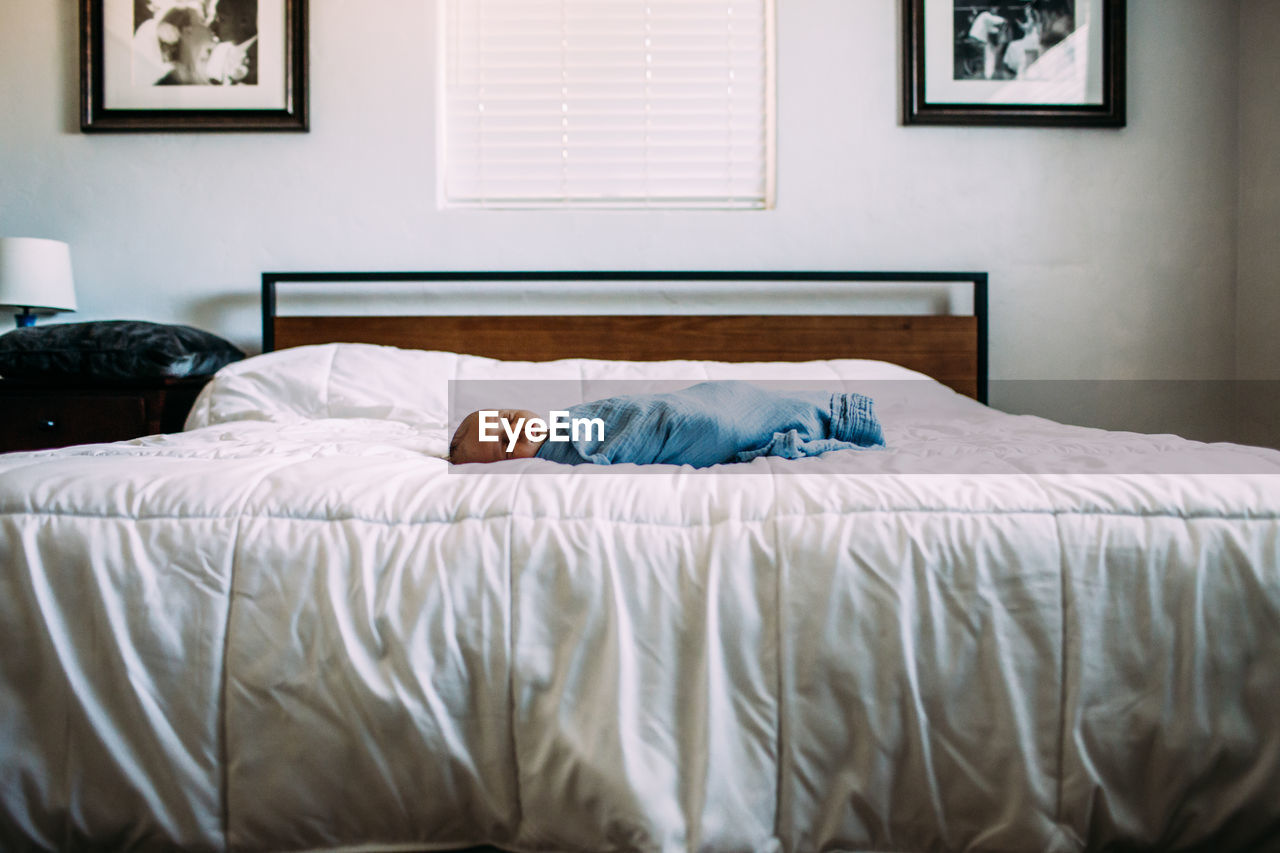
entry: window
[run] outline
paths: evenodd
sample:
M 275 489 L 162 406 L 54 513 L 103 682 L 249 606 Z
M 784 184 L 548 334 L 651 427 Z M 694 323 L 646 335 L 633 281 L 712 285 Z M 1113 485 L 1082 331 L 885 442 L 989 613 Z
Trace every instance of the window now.
M 621 207 L 761 209 L 771 206 L 773 191 L 773 0 L 442 0 L 445 11 L 442 197 L 447 206 L 508 207 Z

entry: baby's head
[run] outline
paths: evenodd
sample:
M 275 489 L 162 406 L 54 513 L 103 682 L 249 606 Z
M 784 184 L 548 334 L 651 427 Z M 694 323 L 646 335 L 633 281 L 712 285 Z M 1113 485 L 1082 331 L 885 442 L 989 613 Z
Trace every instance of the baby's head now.
M 161 55 L 164 60 L 172 64 L 172 74 L 181 84 L 207 84 L 211 83 L 208 63 L 219 40 L 197 9 L 183 6 L 170 9 L 157 21 L 156 34 Z
M 489 414 L 487 434 L 498 439 L 482 441 L 480 437 L 481 430 L 480 411 L 472 412 L 462 420 L 451 441 L 449 451 L 449 460 L 452 464 L 485 463 L 535 456 L 542 441 L 530 439 L 523 427 L 529 419 L 539 417 L 536 413 L 528 410 L 503 409 L 497 410 L 481 410 Z M 491 414 L 496 411 L 496 420 Z

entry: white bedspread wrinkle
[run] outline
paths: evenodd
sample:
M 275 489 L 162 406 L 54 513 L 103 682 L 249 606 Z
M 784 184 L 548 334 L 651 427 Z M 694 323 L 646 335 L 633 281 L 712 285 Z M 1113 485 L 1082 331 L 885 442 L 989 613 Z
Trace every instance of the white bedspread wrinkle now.
M 995 412 L 923 383 L 920 398 L 879 401 L 889 449 L 707 469 L 572 469 L 531 458 L 464 475 L 443 461 L 447 418 L 377 415 L 371 402 L 347 411 L 216 419 L 180 435 L 0 458 L 0 850 L 426 850 L 492 844 L 513 850 L 662 851 L 1280 849 L 1280 452 L 1069 427 Z M 233 403 L 210 397 L 201 406 L 230 413 Z

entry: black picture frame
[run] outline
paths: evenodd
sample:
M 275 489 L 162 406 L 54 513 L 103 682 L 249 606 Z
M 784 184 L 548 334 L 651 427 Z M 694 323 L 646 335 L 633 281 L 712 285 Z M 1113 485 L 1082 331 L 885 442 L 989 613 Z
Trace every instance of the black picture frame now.
M 954 25 L 938 27 L 928 15 L 951 14 L 953 23 L 969 7 L 1008 7 L 993 10 L 997 13 L 1031 5 L 1027 0 L 903 0 L 903 124 L 916 125 L 1122 127 L 1126 124 L 1125 79 L 1126 17 L 1125 0 L 1072 0 L 1072 4 L 1087 4 L 1098 10 L 1101 27 L 1101 55 L 1086 60 L 1095 64 L 1090 70 L 1101 75 L 1100 97 L 1089 102 L 1037 103 L 1007 99 L 999 104 L 956 97 L 928 99 L 929 85 L 965 79 L 961 76 L 957 42 L 964 40 Z M 937 43 L 939 32 L 950 33 L 951 64 L 939 70 L 928 66 L 928 56 L 940 57 L 945 47 Z M 984 79 L 978 85 L 997 82 Z M 925 40 L 933 33 L 934 43 Z
M 308 97 L 308 0 L 261 0 L 283 5 L 284 21 L 277 40 L 264 49 L 280 60 L 273 71 L 279 85 L 270 88 L 271 97 L 279 103 L 268 106 L 219 106 L 139 107 L 132 105 L 113 105 L 108 86 L 108 50 L 126 50 L 117 38 L 108 40 L 107 8 L 109 4 L 133 4 L 135 0 L 80 0 L 81 46 L 81 130 L 86 133 L 109 132 L 289 131 L 304 132 L 309 130 Z M 219 98 L 224 91 L 250 88 L 243 86 L 168 86 L 178 98 L 194 90 L 215 90 L 198 93 L 207 98 Z M 138 91 L 166 88 L 149 84 Z

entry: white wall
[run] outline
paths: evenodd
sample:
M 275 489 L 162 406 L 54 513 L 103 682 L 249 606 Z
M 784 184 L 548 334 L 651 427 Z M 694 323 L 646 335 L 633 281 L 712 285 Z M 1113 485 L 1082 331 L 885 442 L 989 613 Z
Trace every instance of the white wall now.
M 1241 440 L 1280 447 L 1280 236 L 1280 157 L 1277 152 L 1280 130 L 1280 4 L 1272 0 L 1242 0 L 1240 23 L 1240 148 L 1237 370 L 1242 382 L 1239 387 Z
M 1 0 L 0 10 L 0 234 L 48 236 L 72 243 L 82 311 L 66 319 L 133 318 L 194 323 L 256 347 L 258 274 L 265 269 L 542 269 L 546 268 L 979 269 L 991 272 L 991 369 L 993 378 L 1226 378 L 1235 367 L 1238 160 L 1237 111 L 1239 12 L 1237 0 L 1129 0 L 1129 126 L 1121 130 L 902 127 L 898 118 L 900 63 L 899 4 L 885 0 L 778 0 L 779 185 L 777 209 L 763 213 L 438 211 L 435 200 L 434 4 L 429 0 L 311 0 L 311 134 L 82 135 L 78 130 L 77 0 Z
M 1280 138 L 1280 4 L 1272 0 L 1243 0 L 1241 8 L 1239 285 L 1238 290 L 1238 368 L 1241 378 L 1280 380 L 1280 152 L 1277 148 Z

